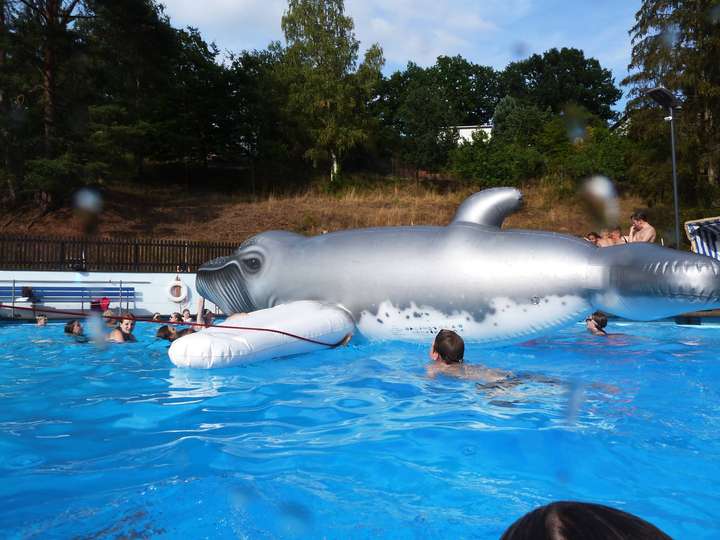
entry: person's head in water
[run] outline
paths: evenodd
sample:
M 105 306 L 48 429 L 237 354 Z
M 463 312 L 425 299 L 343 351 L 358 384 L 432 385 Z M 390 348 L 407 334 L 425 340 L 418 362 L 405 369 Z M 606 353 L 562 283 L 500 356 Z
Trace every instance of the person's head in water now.
M 501 540 L 605 540 L 609 539 L 648 540 L 671 540 L 669 536 L 650 523 L 636 516 L 611 507 L 597 504 L 568 501 L 559 501 L 536 509 L 526 514 L 512 524 L 502 535 Z
M 68 334 L 75 335 L 83 335 L 83 328 L 81 323 L 77 320 L 73 320 L 66 323 L 64 328 L 64 332 Z
M 589 242 L 595 245 L 597 245 L 599 238 L 600 240 L 600 236 L 598 233 L 594 232 L 590 232 L 583 238 Z
M 130 313 L 123 313 L 119 326 L 122 333 L 127 335 L 132 334 L 136 323 L 136 319 L 134 315 Z
M 607 316 L 601 312 L 597 311 L 587 317 L 585 321 L 586 327 L 590 332 L 594 334 L 598 333 L 603 334 L 605 333 L 605 328 L 608 322 Z
M 49 318 L 45 315 L 41 314 L 36 316 L 36 322 L 37 326 L 46 326 L 48 319 Z
M 163 325 L 157 330 L 156 335 L 157 338 L 173 341 L 177 336 L 177 331 L 174 327 L 167 325 Z
M 464 358 L 464 341 L 457 333 L 451 330 L 443 329 L 436 336 L 430 352 L 430 357 L 435 361 L 441 361 L 447 364 L 458 364 L 463 362 Z

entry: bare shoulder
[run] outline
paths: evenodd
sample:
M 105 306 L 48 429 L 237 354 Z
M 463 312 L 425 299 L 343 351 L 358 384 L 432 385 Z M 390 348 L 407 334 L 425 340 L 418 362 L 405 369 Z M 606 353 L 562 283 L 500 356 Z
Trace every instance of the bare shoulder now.
M 124 337 L 122 333 L 119 329 L 116 328 L 111 331 L 107 338 L 107 341 L 115 342 L 119 342 L 120 343 L 124 342 Z

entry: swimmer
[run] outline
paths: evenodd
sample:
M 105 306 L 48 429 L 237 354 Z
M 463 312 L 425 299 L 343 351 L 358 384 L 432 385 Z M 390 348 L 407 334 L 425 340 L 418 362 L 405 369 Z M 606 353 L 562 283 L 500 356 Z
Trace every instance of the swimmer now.
M 170 323 L 177 324 L 183 322 L 183 318 L 181 314 L 177 312 L 173 312 L 170 316 L 169 321 Z
M 167 340 L 171 342 L 177 339 L 186 335 L 194 332 L 193 328 L 186 328 L 181 330 L 177 330 L 174 326 L 167 325 L 163 325 L 157 330 L 156 337 L 158 338 Z
M 161 320 L 161 315 L 159 312 L 155 312 L 152 317 L 152 321 L 156 321 L 156 322 Z
M 593 244 L 593 245 L 597 245 L 600 238 L 599 234 L 595 232 L 590 232 L 583 238 L 587 241 Z
M 80 336 L 84 334 L 82 324 L 77 320 L 72 320 L 65 324 L 64 331 L 66 333 L 75 336 Z
M 212 326 L 215 318 L 215 314 L 210 310 L 205 308 L 205 299 L 199 297 L 197 307 L 197 318 L 196 320 L 197 324 L 202 324 L 206 326 Z
M 40 327 L 45 326 L 47 325 L 48 317 L 45 315 L 41 314 L 36 317 L 36 325 Z
M 585 319 L 586 329 L 592 334 L 598 336 L 606 336 L 608 335 L 605 329 L 607 325 L 608 320 L 606 315 L 600 311 L 596 311 Z
M 135 325 L 135 316 L 130 313 L 122 314 L 122 318 L 119 326 L 110 333 L 107 339 L 108 341 L 117 343 L 136 342 L 136 338 L 132 335 Z
M 88 341 L 87 335 L 85 336 L 83 327 L 80 321 L 76 320 L 72 320 L 67 323 L 64 328 L 64 332 L 70 335 L 79 343 L 87 343 Z
M 469 366 L 464 364 L 464 340 L 454 331 L 443 329 L 437 335 L 431 347 L 429 355 L 432 363 L 426 367 L 428 376 L 432 378 L 440 374 L 463 379 L 479 381 L 486 383 L 495 383 L 507 380 L 513 376 L 511 372 L 475 365 Z
M 105 322 L 106 326 L 113 329 L 117 327 L 117 322 L 114 317 L 115 317 L 115 315 L 112 309 L 108 309 L 104 311 L 102 315 L 105 320 Z
M 182 312 L 182 322 L 193 322 L 191 313 L 189 309 L 185 308 Z

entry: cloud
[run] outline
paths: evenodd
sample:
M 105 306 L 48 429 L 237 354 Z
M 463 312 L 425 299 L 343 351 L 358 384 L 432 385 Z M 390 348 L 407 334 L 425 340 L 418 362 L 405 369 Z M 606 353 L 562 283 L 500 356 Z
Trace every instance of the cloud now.
M 380 43 L 386 59 L 385 73 L 404 68 L 410 60 L 422 66 L 432 65 L 440 55 L 460 55 L 473 62 L 501 69 L 509 63 L 554 47 L 575 47 L 600 60 L 602 65 L 612 70 L 617 82 L 625 76 L 630 58 L 630 44 L 627 30 L 632 26 L 635 11 L 639 8 L 640 0 L 606 0 L 596 3 L 570 0 L 428 0 L 345 0 L 345 12 L 354 19 L 356 36 L 361 42 L 361 55 L 372 43 Z M 207 41 L 213 41 L 223 50 L 264 49 L 271 41 L 283 39 L 280 23 L 283 13 L 287 8 L 287 0 L 162 0 L 174 26 L 196 26 Z
M 177 27 L 192 26 L 199 29 L 206 41 L 214 41 L 220 48 L 237 52 L 244 49 L 256 49 L 265 48 L 271 41 L 282 39 L 281 18 L 287 6 L 286 0 L 196 0 L 162 0 L 173 25 Z

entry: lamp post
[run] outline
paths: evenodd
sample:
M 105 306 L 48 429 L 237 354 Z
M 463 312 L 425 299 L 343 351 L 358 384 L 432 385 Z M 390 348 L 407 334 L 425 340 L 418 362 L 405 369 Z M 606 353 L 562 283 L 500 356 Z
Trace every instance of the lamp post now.
M 673 184 L 675 223 L 675 241 L 676 249 L 680 249 L 680 227 L 678 195 L 675 148 L 674 117 L 674 111 L 681 108 L 680 104 L 673 94 L 667 89 L 663 87 L 656 87 L 646 91 L 645 94 L 661 106 L 668 110 L 669 116 L 664 119 L 670 122 L 671 134 L 671 146 L 672 164 Z

